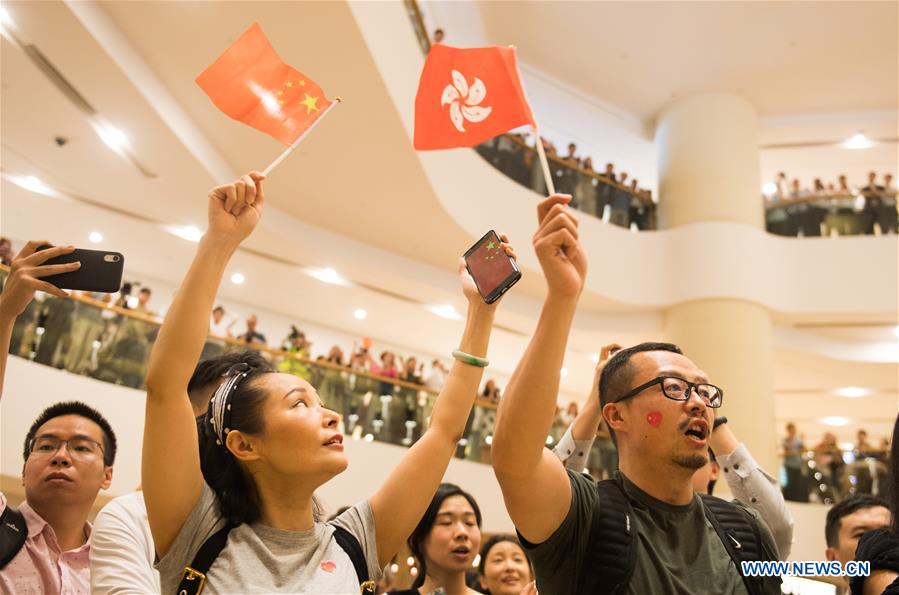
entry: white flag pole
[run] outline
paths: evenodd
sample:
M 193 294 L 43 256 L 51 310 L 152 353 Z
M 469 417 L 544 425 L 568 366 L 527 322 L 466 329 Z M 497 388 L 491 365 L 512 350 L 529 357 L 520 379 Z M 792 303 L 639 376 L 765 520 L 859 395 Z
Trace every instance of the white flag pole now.
M 338 96 L 325 110 L 304 132 L 267 167 L 263 170 L 262 175 L 266 176 L 290 154 L 294 151 L 297 147 L 306 137 L 327 115 L 333 107 L 342 102 L 342 98 Z
M 551 195 L 556 193 L 552 176 L 541 138 L 539 133 L 539 129 L 535 124 L 532 128 L 536 137 L 536 147 L 542 168 L 548 194 Z

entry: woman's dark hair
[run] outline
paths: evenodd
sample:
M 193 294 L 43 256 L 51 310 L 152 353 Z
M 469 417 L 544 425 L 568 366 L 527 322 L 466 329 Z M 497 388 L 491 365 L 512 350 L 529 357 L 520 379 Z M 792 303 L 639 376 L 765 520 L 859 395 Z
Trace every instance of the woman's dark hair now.
M 533 569 L 531 562 L 517 537 L 511 534 L 496 534 L 486 541 L 479 552 L 480 558 L 478 569 L 479 573 L 483 578 L 487 558 L 491 549 L 499 543 L 508 542 L 517 545 L 523 552 L 528 563 L 532 578 L 533 576 Z
M 434 524 L 443 501 L 452 496 L 463 496 L 471 506 L 476 516 L 477 525 L 480 529 L 482 522 L 482 517 L 480 509 L 474 498 L 455 484 L 449 483 L 440 483 L 429 505 L 421 519 L 407 541 L 407 545 L 419 564 L 419 573 L 411 588 L 417 588 L 423 585 L 427 571 L 423 545 Z
M 203 431 L 199 433 L 200 445 L 201 470 L 205 480 L 217 496 L 222 515 L 227 521 L 238 524 L 254 522 L 260 515 L 258 494 L 254 483 L 225 445 L 219 445 L 208 413 L 202 423 Z M 260 362 L 257 366 L 241 367 L 249 373 L 236 386 L 229 400 L 231 405 L 229 421 L 231 429 L 251 434 L 259 434 L 264 430 L 263 411 L 266 394 L 259 381 L 263 375 L 277 372 L 268 363 Z M 323 514 L 322 507 L 313 496 L 313 516 L 315 521 L 319 521 Z

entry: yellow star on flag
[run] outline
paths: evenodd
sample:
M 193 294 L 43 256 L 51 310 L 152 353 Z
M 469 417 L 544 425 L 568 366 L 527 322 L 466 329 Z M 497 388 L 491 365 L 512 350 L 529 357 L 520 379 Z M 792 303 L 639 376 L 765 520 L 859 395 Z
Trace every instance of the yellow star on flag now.
M 305 86 L 306 83 L 305 80 L 300 80 L 299 83 L 300 86 Z
M 283 90 L 280 90 L 276 92 L 279 97 L 283 97 L 284 94 Z
M 290 81 L 287 81 L 285 85 L 286 85 L 287 88 L 291 88 L 293 85 L 294 84 Z
M 307 108 L 307 115 L 313 111 L 320 111 L 320 108 L 316 106 L 316 104 L 319 98 L 311 96 L 307 93 L 304 93 L 305 99 L 299 103 Z

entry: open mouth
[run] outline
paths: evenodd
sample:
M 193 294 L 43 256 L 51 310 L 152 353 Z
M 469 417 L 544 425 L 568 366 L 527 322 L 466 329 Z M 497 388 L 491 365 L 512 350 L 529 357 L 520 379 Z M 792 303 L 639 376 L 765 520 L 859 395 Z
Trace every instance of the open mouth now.
M 502 577 L 501 582 L 507 585 L 520 585 L 522 581 L 520 580 L 519 576 L 515 575 L 509 575 Z
M 471 553 L 470 547 L 466 546 L 458 546 L 452 550 L 453 555 L 458 558 L 468 558 Z
M 695 419 L 690 422 L 685 432 L 685 435 L 699 442 L 705 443 L 709 432 L 708 427 L 708 423 L 702 419 Z
M 323 444 L 326 446 L 343 445 L 343 435 L 337 434 Z

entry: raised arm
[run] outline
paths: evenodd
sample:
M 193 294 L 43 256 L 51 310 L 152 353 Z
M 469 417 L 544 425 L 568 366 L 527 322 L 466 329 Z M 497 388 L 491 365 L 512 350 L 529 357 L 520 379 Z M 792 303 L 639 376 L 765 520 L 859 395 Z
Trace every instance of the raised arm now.
M 714 428 L 709 440 L 709 444 L 715 454 L 729 488 L 735 498 L 750 507 L 756 509 L 769 528 L 776 543 L 781 560 L 785 560 L 789 557 L 792 546 L 794 522 L 786 504 L 778 482 L 761 468 L 744 445 L 739 442 L 726 423 L 720 423 Z
M 35 291 L 40 290 L 60 298 L 68 298 L 68 293 L 41 279 L 43 277 L 77 270 L 80 266 L 80 262 L 55 265 L 43 265 L 48 259 L 73 252 L 74 246 L 56 247 L 36 252 L 37 247 L 50 243 L 46 241 L 30 241 L 12 261 L 9 273 L 0 296 L 0 398 L 2 398 L 3 383 L 13 327 L 17 318 L 34 298 Z
M 142 461 L 142 481 L 149 522 L 157 554 L 161 558 L 168 550 L 200 495 L 203 483 L 199 457 L 196 424 L 187 393 L 188 382 L 200 356 L 206 338 L 213 302 L 228 262 L 242 241 L 252 232 L 260 218 L 263 204 L 262 176 L 254 172 L 233 183 L 211 189 L 208 199 L 208 228 L 198 247 L 195 257 L 162 325 L 150 356 L 147 378 L 147 399 Z
M 548 284 L 548 293 L 534 334 L 499 404 L 492 447 L 493 467 L 501 487 L 508 512 L 522 536 L 533 544 L 543 542 L 559 527 L 569 510 L 571 501 L 571 486 L 563 465 L 544 445 L 553 420 L 559 386 L 560 372 L 570 328 L 586 273 L 586 259 L 578 240 L 577 220 L 568 211 L 569 196 L 553 195 L 542 202 L 538 208 L 539 227 L 533 239 L 534 247 Z
M 379 564 L 383 566 L 395 555 L 419 521 L 431 501 L 461 438 L 483 374 L 483 368 L 455 360 L 432 411 L 429 427 L 388 476 L 386 480 L 370 499 L 376 528 Z M 468 305 L 466 326 L 458 348 L 462 352 L 482 358 L 486 357 L 496 304 L 488 305 L 483 301 L 465 267 L 464 262 L 460 262 L 459 272 Z M 502 235 L 506 252 L 514 257 L 514 253 Z
M 598 391 L 599 379 L 603 368 L 613 352 L 621 349 L 620 344 L 614 343 L 602 347 L 590 390 L 583 406 L 569 428 L 553 449 L 553 453 L 562 461 L 566 468 L 579 473 L 585 470 L 590 451 L 593 445 L 602 416 Z

